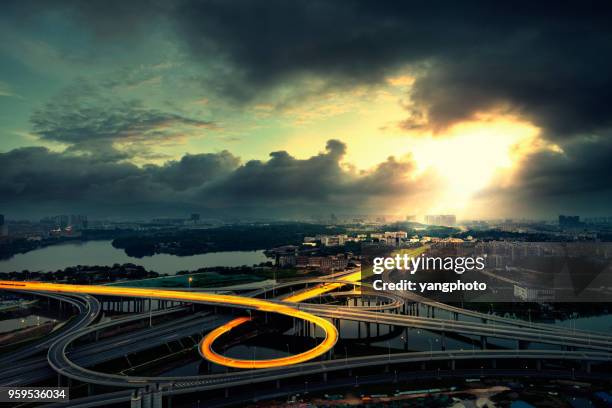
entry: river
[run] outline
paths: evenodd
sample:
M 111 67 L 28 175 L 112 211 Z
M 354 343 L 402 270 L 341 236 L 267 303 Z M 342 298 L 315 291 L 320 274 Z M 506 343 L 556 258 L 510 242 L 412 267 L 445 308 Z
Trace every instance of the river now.
M 141 258 L 130 257 L 121 249 L 114 248 L 109 240 L 101 241 L 74 242 L 61 244 L 38 249 L 22 254 L 18 254 L 7 260 L 0 260 L 0 272 L 8 272 L 25 270 L 47 272 L 78 265 L 108 265 L 130 263 L 143 266 L 148 270 L 160 273 L 173 274 L 182 270 L 195 270 L 203 267 L 252 265 L 267 261 L 263 251 L 234 251 L 216 252 L 187 256 L 178 256 L 167 254 L 158 254 Z

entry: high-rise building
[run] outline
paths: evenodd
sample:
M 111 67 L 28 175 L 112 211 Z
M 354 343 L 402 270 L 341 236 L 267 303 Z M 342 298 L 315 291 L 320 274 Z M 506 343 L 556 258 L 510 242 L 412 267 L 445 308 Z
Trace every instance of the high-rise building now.
M 426 215 L 425 220 L 426 224 L 432 225 L 443 226 L 452 226 L 456 225 L 456 216 L 451 214 L 446 215 Z

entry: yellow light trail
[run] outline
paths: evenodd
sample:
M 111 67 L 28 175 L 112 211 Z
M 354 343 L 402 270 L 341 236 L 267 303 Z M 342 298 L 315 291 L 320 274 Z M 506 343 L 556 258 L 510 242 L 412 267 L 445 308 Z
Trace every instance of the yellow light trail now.
M 278 359 L 266 360 L 235 360 L 226 358 L 222 356 L 227 365 L 239 368 L 270 368 L 306 362 L 327 352 L 334 346 L 338 338 L 338 333 L 334 325 L 325 319 L 296 309 L 290 306 L 275 303 L 260 299 L 248 298 L 237 296 L 167 290 L 89 285 L 81 285 L 59 284 L 39 282 L 0 281 L 0 289 L 17 290 L 27 290 L 41 292 L 64 293 L 82 293 L 94 295 L 148 298 L 203 302 L 208 304 L 237 305 L 265 312 L 277 313 L 311 322 L 320 327 L 325 335 L 324 339 L 314 347 L 302 353 Z M 212 331 L 221 334 L 240 324 L 244 323 L 249 318 L 241 318 L 233 321 Z M 204 340 L 202 344 L 207 344 Z

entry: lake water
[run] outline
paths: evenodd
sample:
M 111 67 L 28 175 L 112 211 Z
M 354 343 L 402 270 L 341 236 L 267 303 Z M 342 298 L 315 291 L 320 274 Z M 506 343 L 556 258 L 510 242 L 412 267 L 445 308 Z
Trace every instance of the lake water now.
M 69 243 L 42 248 L 23 254 L 19 254 L 7 260 L 0 260 L 0 272 L 7 272 L 27 270 L 47 272 L 78 265 L 108 265 L 130 263 L 142 266 L 149 270 L 161 273 L 173 274 L 182 270 L 195 270 L 201 267 L 254 265 L 268 260 L 262 250 L 256 251 L 235 251 L 217 252 L 181 257 L 168 254 L 161 254 L 140 258 L 129 257 L 122 249 L 113 248 L 110 241 L 90 241 L 81 243 Z

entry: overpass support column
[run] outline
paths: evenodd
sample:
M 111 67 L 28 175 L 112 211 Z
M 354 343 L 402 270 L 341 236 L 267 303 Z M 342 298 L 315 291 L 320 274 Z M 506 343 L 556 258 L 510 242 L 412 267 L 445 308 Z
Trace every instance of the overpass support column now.
M 541 371 L 542 369 L 542 360 L 537 360 L 536 363 L 536 367 L 537 371 Z
M 142 406 L 142 402 L 141 398 L 140 391 L 136 391 L 132 393 L 130 400 L 130 408 L 141 408 Z
M 491 362 L 491 367 L 494 369 L 498 368 L 497 367 L 497 360 L 495 359 L 494 358 Z
M 281 384 L 280 379 L 277 379 L 276 382 L 276 389 L 280 389 L 281 388 Z
M 324 372 L 323 375 L 323 380 L 326 384 L 328 380 L 328 377 L 327 372 Z
M 451 370 L 453 370 L 453 372 L 456 368 L 456 360 L 452 359 L 454 360 L 451 360 Z
M 151 401 L 151 393 L 149 388 L 147 387 L 142 394 L 142 408 L 152 408 Z
M 488 349 L 487 348 L 487 340 L 486 336 L 481 336 L 481 346 L 482 350 Z
M 227 398 L 229 397 L 229 388 L 225 388 L 224 391 L 224 397 Z
M 152 408 L 162 408 L 163 396 L 161 388 L 158 383 L 157 385 L 156 383 L 152 397 Z

